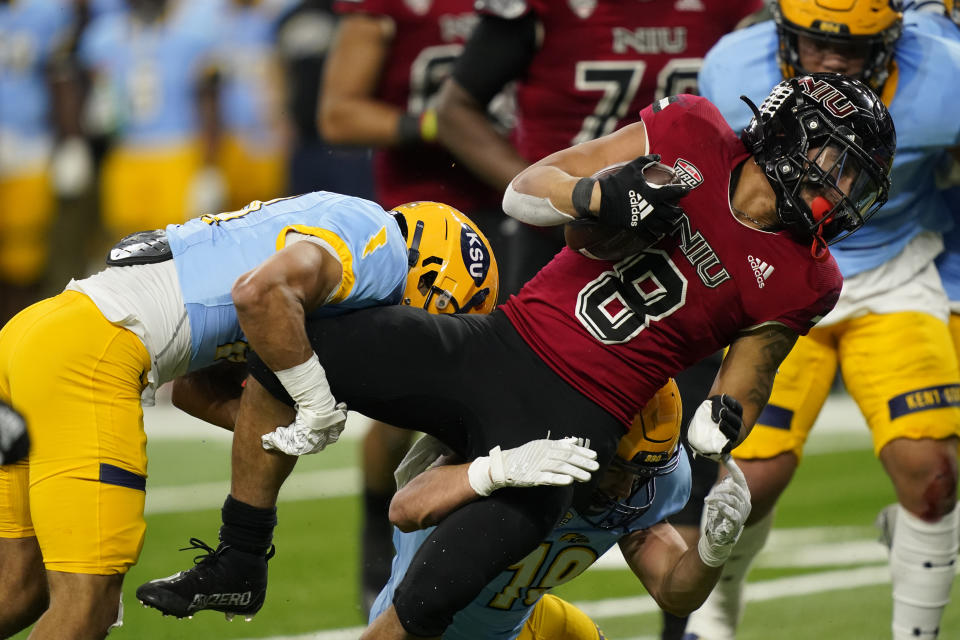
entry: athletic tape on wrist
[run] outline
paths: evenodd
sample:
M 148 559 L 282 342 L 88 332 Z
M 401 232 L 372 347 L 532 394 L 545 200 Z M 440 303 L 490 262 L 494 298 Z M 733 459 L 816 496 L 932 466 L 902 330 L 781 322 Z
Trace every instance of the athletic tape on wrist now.
M 336 402 L 332 395 L 325 373 L 315 352 L 306 361 L 293 367 L 275 372 L 275 374 L 299 408 L 305 407 L 322 412 L 333 412 L 336 408 Z
M 592 198 L 593 188 L 597 181 L 593 178 L 589 177 L 584 177 L 577 181 L 573 189 L 571 196 L 571 201 L 574 209 L 581 218 L 592 217 L 590 210 L 590 202 Z

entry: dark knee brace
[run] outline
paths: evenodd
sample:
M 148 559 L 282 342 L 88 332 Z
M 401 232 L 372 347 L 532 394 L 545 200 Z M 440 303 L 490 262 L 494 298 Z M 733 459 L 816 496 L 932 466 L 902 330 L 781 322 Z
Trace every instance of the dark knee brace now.
M 401 624 L 408 633 L 425 637 L 440 636 L 451 623 L 455 613 L 469 604 L 491 580 L 512 564 L 522 559 L 548 535 L 569 505 L 572 494 L 571 487 L 539 487 L 519 489 L 503 489 L 484 499 L 468 504 L 446 517 L 420 548 L 411 563 L 406 575 L 395 591 L 393 602 Z

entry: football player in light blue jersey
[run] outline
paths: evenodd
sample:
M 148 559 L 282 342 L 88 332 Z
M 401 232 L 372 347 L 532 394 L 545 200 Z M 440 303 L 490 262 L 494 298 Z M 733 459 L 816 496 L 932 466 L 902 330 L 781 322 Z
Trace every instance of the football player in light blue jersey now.
M 751 435 L 734 452 L 751 486 L 754 510 L 720 586 L 687 625 L 692 638 L 732 639 L 741 613 L 740 595 L 747 570 L 769 534 L 775 504 L 799 463 L 806 438 L 830 391 L 838 365 L 872 432 L 875 452 L 893 482 L 899 500 L 890 555 L 893 580 L 893 638 L 935 637 L 953 579 L 953 561 L 957 551 L 957 445 L 960 432 L 960 374 L 948 327 L 948 301 L 933 261 L 943 249 L 942 233 L 952 226 L 952 217 L 936 183 L 936 169 L 960 140 L 960 123 L 954 106 L 960 98 L 960 43 L 942 36 L 946 20 L 928 13 L 898 11 L 895 3 L 854 0 L 840 7 L 804 0 L 779 0 L 772 5 L 774 19 L 724 37 L 707 56 L 699 78 L 702 94 L 714 102 L 735 129 L 746 125 L 739 96 L 762 97 L 771 85 L 807 72 L 830 71 L 859 77 L 869 83 L 889 108 L 895 124 L 898 146 L 892 169 L 890 199 L 856 235 L 830 247 L 846 281 L 837 306 L 807 336 L 800 338 L 779 370 L 770 400 Z M 789 167 L 768 167 L 768 175 Z M 821 91 L 818 100 L 831 100 Z
M 388 212 L 372 202 L 326 191 L 270 201 L 126 237 L 108 254 L 108 268 L 89 278 L 71 281 L 64 292 L 21 311 L 0 332 L 0 400 L 18 408 L 27 422 L 32 449 L 27 460 L 0 468 L 0 565 L 5 568 L 0 590 L 0 637 L 8 637 L 37 620 L 32 637 L 102 637 L 117 622 L 123 576 L 139 557 L 145 526 L 143 513 L 147 466 L 142 406 L 151 404 L 154 388 L 173 379 L 176 405 L 230 429 L 241 389 L 239 377 L 224 368 L 244 360 L 249 346 L 258 350 L 299 401 L 295 424 L 309 427 L 296 441 L 282 443 L 305 453 L 319 451 L 339 438 L 347 410 L 334 399 L 303 326 L 307 317 L 401 302 L 439 313 L 489 311 L 497 296 L 497 267 L 486 240 L 466 216 L 440 203 L 412 203 Z M 211 403 L 204 385 L 225 386 L 234 396 Z M 467 278 L 467 260 L 483 278 Z
M 49 167 L 55 148 L 54 112 L 59 103 L 51 99 L 55 66 L 67 43 L 76 13 L 68 0 L 23 0 L 16 2 L 0 2 L 0 324 L 39 296 L 37 289 L 47 265 L 49 232 L 55 213 L 55 202 Z
M 220 24 L 221 36 L 216 47 L 216 63 L 220 77 L 219 102 L 223 133 L 218 154 L 218 164 L 226 180 L 228 208 L 233 208 L 251 200 L 259 193 L 275 193 L 284 189 L 287 181 L 286 145 L 290 124 L 286 120 L 284 75 L 276 50 L 277 24 L 283 4 L 251 0 L 228 0 L 219 3 L 217 19 Z
M 593 622 L 576 607 L 548 594 L 549 590 L 578 576 L 617 542 L 630 566 L 662 608 L 684 615 L 701 603 L 714 584 L 749 511 L 749 495 L 742 474 L 715 487 L 707 502 L 706 533 L 699 549 L 690 549 L 664 519 L 680 510 L 688 500 L 691 484 L 689 461 L 679 445 L 680 423 L 679 391 L 672 380 L 651 399 L 620 443 L 615 459 L 604 473 L 584 514 L 571 509 L 536 550 L 490 582 L 473 602 L 456 614 L 443 636 L 444 640 L 562 638 L 566 640 L 598 640 L 604 637 Z M 394 558 L 391 578 L 372 607 L 370 632 L 376 637 L 396 637 L 390 634 L 401 631 L 392 598 L 418 548 L 428 539 L 434 526 L 445 514 L 490 492 L 487 459 L 482 457 L 470 464 L 455 464 L 456 457 L 430 436 L 421 439 L 397 470 L 398 493 L 391 504 L 390 515 L 396 526 L 394 537 L 397 554 Z M 508 462 L 523 449 L 543 446 L 553 441 L 534 441 L 517 449 L 498 452 Z
M 222 210 L 223 185 L 215 166 L 217 119 L 212 55 L 217 31 L 195 16 L 209 2 L 174 2 L 170 0 L 126 0 L 127 10 L 103 12 L 91 22 L 80 39 L 76 59 L 91 79 L 87 110 L 100 132 L 112 136 L 110 149 L 104 160 L 101 178 L 102 219 L 111 237 L 120 237 L 141 229 L 158 227 L 171 221 L 180 222 L 202 213 Z

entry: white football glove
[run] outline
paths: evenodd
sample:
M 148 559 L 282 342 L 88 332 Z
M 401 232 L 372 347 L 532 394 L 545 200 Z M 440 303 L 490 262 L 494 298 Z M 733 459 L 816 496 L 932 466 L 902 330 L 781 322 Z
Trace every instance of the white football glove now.
M 584 446 L 581 439 L 570 437 L 559 440 L 542 439 L 529 442 L 513 449 L 503 450 L 498 446 L 490 450 L 489 455 L 477 458 L 468 466 L 468 477 L 471 486 L 478 495 L 487 496 L 497 489 L 505 487 L 527 487 L 543 485 L 561 486 L 571 484 L 574 480 L 586 483 L 591 477 L 591 473 L 599 468 L 594 451 Z
M 11 464 L 20 460 L 28 455 L 29 443 L 25 421 L 21 414 L 11 407 L 5 402 L 0 399 L 0 465 Z
M 321 414 L 299 407 L 294 422 L 287 426 L 282 426 L 267 434 L 261 436 L 263 449 L 276 450 L 286 454 L 298 456 L 316 453 L 337 442 L 343 430 L 347 416 L 347 407 L 345 403 L 338 403 L 332 412 Z
M 711 567 L 718 567 L 725 563 L 739 539 L 751 510 L 751 496 L 743 473 L 730 456 L 726 455 L 721 459 L 730 474 L 713 487 L 704 501 L 698 550 L 703 563 Z
M 742 424 L 742 405 L 732 396 L 724 394 L 712 396 L 703 402 L 696 411 L 688 426 L 687 441 L 694 453 L 717 461 L 721 461 L 721 456 L 730 452 L 738 440 Z
M 296 404 L 297 412 L 294 422 L 286 426 L 280 426 L 272 432 L 261 436 L 262 447 L 297 456 L 315 453 L 336 442 L 343 430 L 347 415 L 347 406 L 343 403 L 337 403 L 333 397 L 323 369 L 317 356 L 314 352 L 309 359 L 299 365 L 274 372 Z

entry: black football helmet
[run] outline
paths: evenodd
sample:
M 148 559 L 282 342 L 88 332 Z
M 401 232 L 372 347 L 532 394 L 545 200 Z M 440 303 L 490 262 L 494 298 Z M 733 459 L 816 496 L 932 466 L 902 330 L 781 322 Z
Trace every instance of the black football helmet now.
M 889 189 L 889 174 L 897 144 L 893 121 L 882 101 L 862 82 L 840 74 L 816 73 L 789 79 L 778 84 L 758 108 L 746 96 L 741 96 L 755 115 L 740 136 L 764 172 L 776 195 L 778 215 L 782 224 L 802 240 L 814 240 L 813 253 L 820 256 L 827 245 L 842 239 L 857 229 L 886 202 Z
M 679 443 L 682 410 L 679 390 L 675 381 L 671 379 L 653 397 L 635 417 L 628 433 L 621 438 L 616 453 L 594 491 L 589 510 L 581 515 L 592 526 L 607 529 L 624 527 L 648 512 L 656 497 L 656 478 L 672 472 L 677 468 L 681 451 Z

